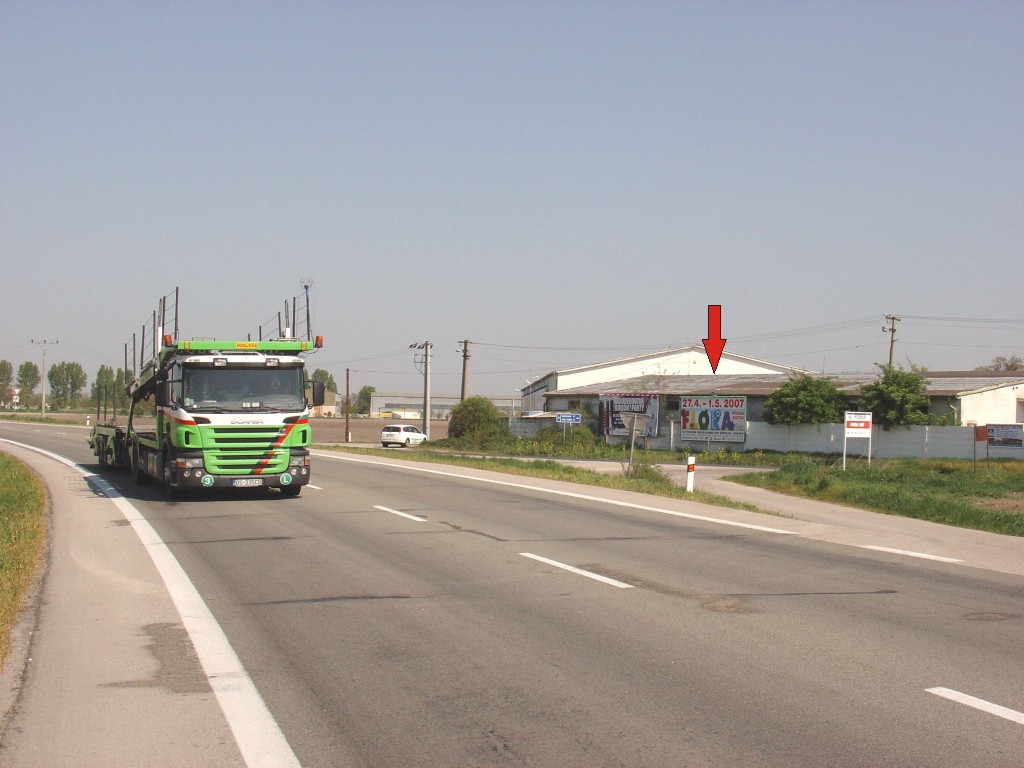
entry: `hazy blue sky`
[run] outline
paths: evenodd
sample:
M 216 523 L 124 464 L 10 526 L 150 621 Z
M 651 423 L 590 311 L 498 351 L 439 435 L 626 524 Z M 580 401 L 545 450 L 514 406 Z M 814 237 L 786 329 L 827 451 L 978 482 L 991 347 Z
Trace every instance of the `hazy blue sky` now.
M 551 369 L 697 342 L 706 335 L 707 304 L 721 304 L 726 350 L 816 370 L 869 371 L 889 354 L 882 316 L 899 313 L 897 361 L 941 369 L 969 369 L 1024 350 L 1024 10 L 1022 2 L 188 2 L 0 0 L 0 255 L 3 289 L 0 359 L 41 362 L 40 338 L 52 341 L 47 361 L 80 361 L 91 379 L 100 363 L 121 367 L 123 343 L 149 318 L 159 297 L 180 286 L 183 336 L 246 336 L 301 292 L 300 278 L 313 277 L 313 326 L 328 342 L 311 364 L 387 392 L 421 388 L 409 343 L 434 341 L 433 392 L 458 393 L 462 338 L 471 340 L 470 393 L 504 395 Z

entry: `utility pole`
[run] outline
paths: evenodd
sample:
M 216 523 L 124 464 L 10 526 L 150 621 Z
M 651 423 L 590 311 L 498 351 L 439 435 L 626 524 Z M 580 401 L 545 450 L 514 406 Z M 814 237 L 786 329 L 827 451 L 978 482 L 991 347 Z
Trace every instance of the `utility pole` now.
M 469 348 L 470 340 L 464 340 L 460 342 L 462 345 L 462 349 L 456 351 L 461 351 L 463 358 L 461 390 L 460 401 L 465 400 L 467 392 L 467 385 L 468 363 L 470 356 Z
M 430 368 L 430 361 L 432 344 L 429 340 L 421 343 L 414 343 L 410 345 L 410 349 L 421 349 L 424 353 L 423 357 L 424 363 L 424 390 L 422 424 L 422 430 L 428 441 L 430 438 Z
M 56 345 L 60 341 L 55 341 L 51 342 L 47 340 L 36 341 L 33 338 L 32 343 L 38 345 L 42 350 L 42 365 L 41 382 L 42 386 L 41 395 L 41 415 L 45 417 L 46 409 L 46 386 L 47 370 L 46 361 L 47 347 L 50 343 Z
M 345 409 L 345 443 L 351 443 L 350 417 L 351 404 L 350 385 L 350 369 L 346 367 L 346 386 Z
M 882 331 L 890 334 L 890 339 L 888 365 L 891 368 L 894 362 L 894 347 L 896 339 L 896 323 L 900 321 L 901 317 L 894 315 L 886 314 L 885 319 L 888 324 L 883 327 Z

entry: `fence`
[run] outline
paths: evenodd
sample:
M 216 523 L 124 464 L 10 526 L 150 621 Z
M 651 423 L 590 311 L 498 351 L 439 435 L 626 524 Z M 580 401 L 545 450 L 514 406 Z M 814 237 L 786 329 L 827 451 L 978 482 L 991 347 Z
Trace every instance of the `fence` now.
M 899 427 L 886 431 L 876 426 L 873 430 L 871 443 L 872 455 L 881 458 L 911 457 L 916 458 L 955 458 L 968 459 L 985 456 L 1024 459 L 1024 448 L 996 446 L 989 447 L 983 443 L 976 444 L 974 427 L 950 426 L 925 426 Z M 783 426 L 749 421 L 746 443 L 734 445 L 734 450 L 768 450 L 784 452 L 832 453 L 841 455 L 843 448 L 844 424 Z M 868 446 L 867 439 L 849 439 L 847 443 L 847 453 L 851 456 L 866 455 Z M 703 444 L 678 444 L 676 448 L 707 447 Z

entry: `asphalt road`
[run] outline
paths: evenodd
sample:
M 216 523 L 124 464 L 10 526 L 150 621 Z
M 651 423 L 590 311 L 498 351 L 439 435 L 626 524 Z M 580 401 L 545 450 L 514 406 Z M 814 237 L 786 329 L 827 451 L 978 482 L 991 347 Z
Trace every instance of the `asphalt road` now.
M 145 554 L 167 548 L 185 572 L 243 667 L 229 682 L 250 680 L 296 761 L 303 766 L 1021 766 L 1024 750 L 1024 577 L 857 548 L 789 533 L 774 517 L 451 467 L 417 466 L 392 458 L 317 455 L 312 487 L 296 499 L 222 496 L 169 502 L 120 474 L 110 478 L 163 542 L 142 544 L 96 481 L 74 480 L 74 469 L 9 445 L 43 474 L 56 493 L 53 514 L 54 545 L 23 690 L 3 735 L 0 765 L 188 765 L 256 765 L 220 692 L 225 681 L 200 667 L 206 640 L 185 634 L 191 618 L 178 619 Z M 82 429 L 2 423 L 0 438 L 40 446 L 95 470 Z M 89 589 L 62 596 L 76 581 L 89 580 Z M 108 613 L 114 626 L 108 633 L 95 627 Z

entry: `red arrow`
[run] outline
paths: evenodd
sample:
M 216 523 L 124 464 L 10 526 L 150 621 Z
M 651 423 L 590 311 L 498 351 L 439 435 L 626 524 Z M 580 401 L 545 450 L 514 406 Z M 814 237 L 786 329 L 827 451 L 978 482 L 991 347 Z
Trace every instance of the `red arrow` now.
M 721 338 L 721 305 L 708 305 L 708 338 L 703 339 L 703 344 L 713 371 L 716 372 L 727 339 Z

